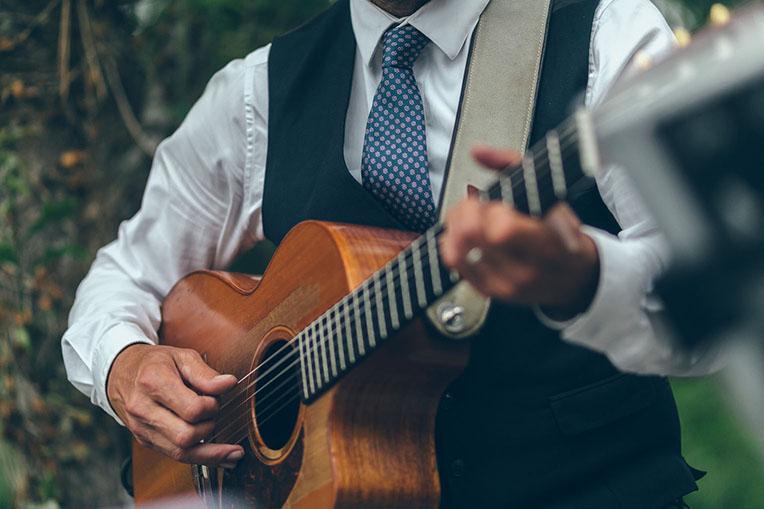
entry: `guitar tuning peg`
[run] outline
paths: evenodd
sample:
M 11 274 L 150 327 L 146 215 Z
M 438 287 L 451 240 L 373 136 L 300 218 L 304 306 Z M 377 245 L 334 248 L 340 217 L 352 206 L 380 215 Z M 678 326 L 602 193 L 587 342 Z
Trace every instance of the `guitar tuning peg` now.
M 636 68 L 640 71 L 645 71 L 651 68 L 653 64 L 653 60 L 652 57 L 643 51 L 640 50 L 635 54 L 634 59 L 634 64 Z
M 709 17 L 710 23 L 714 26 L 721 26 L 725 25 L 730 21 L 731 15 L 729 9 L 725 5 L 718 3 L 712 5 L 709 13 Z
M 677 40 L 678 45 L 682 48 L 687 47 L 691 43 L 692 37 L 691 33 L 686 28 L 682 27 L 678 27 L 674 29 L 674 34 Z

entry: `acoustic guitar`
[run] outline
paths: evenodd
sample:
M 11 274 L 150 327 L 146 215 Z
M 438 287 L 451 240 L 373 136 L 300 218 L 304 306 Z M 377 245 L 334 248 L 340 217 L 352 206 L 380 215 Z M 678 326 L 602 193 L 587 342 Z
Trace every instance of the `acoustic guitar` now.
M 247 453 L 234 470 L 182 464 L 133 443 L 134 498 L 139 506 L 165 497 L 189 494 L 202 508 L 234 507 L 323 509 L 345 507 L 380 508 L 439 507 L 440 484 L 436 461 L 434 435 L 437 406 L 446 386 L 460 374 L 469 357 L 469 342 L 442 339 L 425 323 L 423 311 L 456 284 L 460 278 L 443 267 L 437 242 L 444 229 L 439 223 L 422 235 L 357 226 L 310 221 L 297 225 L 282 242 L 262 277 L 211 271 L 196 271 L 177 283 L 162 304 L 161 344 L 196 349 L 215 370 L 237 375 L 239 384 L 221 399 L 218 423 L 208 442 L 242 443 Z M 479 194 L 486 200 L 501 200 L 528 214 L 541 217 L 555 202 L 572 199 L 592 185 L 591 176 L 598 167 L 598 140 L 628 128 L 645 100 L 677 105 L 665 110 L 661 125 L 670 127 L 671 116 L 681 108 L 683 119 L 726 96 L 743 105 L 764 92 L 764 65 L 749 63 L 750 55 L 761 52 L 762 9 L 750 11 L 746 21 L 716 30 L 691 51 L 684 50 L 619 90 L 597 111 L 580 111 L 528 151 L 521 165 L 504 170 L 493 186 Z M 742 61 L 733 53 L 719 54 L 720 47 L 749 49 Z M 685 98 L 690 89 L 695 90 L 690 104 Z M 717 71 L 705 72 L 711 63 Z

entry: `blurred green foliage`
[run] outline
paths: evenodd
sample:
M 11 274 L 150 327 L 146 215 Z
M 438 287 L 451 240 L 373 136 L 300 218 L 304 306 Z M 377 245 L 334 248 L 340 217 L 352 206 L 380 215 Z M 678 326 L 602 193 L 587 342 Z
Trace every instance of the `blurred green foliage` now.
M 693 509 L 719 509 L 724 508 L 747 509 L 761 509 L 764 504 L 764 462 L 755 452 L 755 445 L 751 439 L 750 432 L 737 420 L 733 409 L 725 403 L 731 396 L 724 392 L 720 377 L 710 377 L 702 379 L 674 379 L 672 385 L 678 402 L 683 428 L 684 453 L 689 464 L 710 473 L 699 483 L 701 490 L 687 499 Z
M 114 237 L 118 223 L 136 211 L 156 144 L 178 125 L 213 73 L 231 59 L 243 56 L 327 6 L 330 0 L 3 0 L 0 4 L 0 337 L 0 507 L 93 507 L 118 504 L 127 500 L 119 485 L 118 468 L 129 444 L 127 433 L 70 386 L 63 369 L 59 343 L 76 287 L 98 248 Z M 675 381 L 685 432 L 685 452 L 690 463 L 711 472 L 691 500 L 694 509 L 764 508 L 763 471 L 745 432 L 726 407 L 715 379 Z M 673 26 L 681 24 L 693 29 L 702 24 L 711 0 L 656 0 Z

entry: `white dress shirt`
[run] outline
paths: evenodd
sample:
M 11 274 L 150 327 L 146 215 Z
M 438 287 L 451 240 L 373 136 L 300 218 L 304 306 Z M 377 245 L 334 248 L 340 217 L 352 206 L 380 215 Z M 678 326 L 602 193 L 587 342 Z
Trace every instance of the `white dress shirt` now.
M 262 204 L 268 130 L 268 62 L 269 44 L 230 64 L 215 74 L 179 129 L 158 147 L 140 210 L 133 218 L 121 224 L 117 239 L 102 249 L 79 288 L 63 340 L 63 355 L 70 382 L 116 418 L 106 396 L 105 386 L 111 363 L 123 348 L 137 342 L 155 343 L 160 319 L 160 303 L 174 284 L 187 273 L 200 268 L 224 269 L 239 254 L 263 238 Z M 561 328 L 563 339 L 603 352 L 620 368 L 627 371 L 687 375 L 709 371 L 717 362 L 716 355 L 691 355 L 674 350 L 664 338 L 655 336 L 653 310 L 647 298 L 652 281 L 665 265 L 666 255 L 660 238 L 641 207 L 621 170 L 607 167 L 597 179 L 602 198 L 624 229 L 618 237 L 586 226 L 600 253 L 601 275 L 595 299 L 587 312 L 566 323 L 556 323 L 538 315 L 550 326 Z M 429 3 L 404 20 L 432 39 L 413 66 L 425 107 L 430 176 L 434 196 L 439 196 L 458 105 L 471 35 L 488 0 L 437 0 Z M 586 104 L 596 106 L 616 79 L 633 71 L 632 58 L 638 50 L 656 57 L 673 48 L 673 34 L 650 0 L 603 0 L 597 8 L 592 34 Z M 351 173 L 359 182 L 364 132 L 374 94 L 381 77 L 380 40 L 387 27 L 400 21 L 366 0 L 351 0 L 351 17 L 357 45 L 351 96 L 347 113 L 344 152 Z

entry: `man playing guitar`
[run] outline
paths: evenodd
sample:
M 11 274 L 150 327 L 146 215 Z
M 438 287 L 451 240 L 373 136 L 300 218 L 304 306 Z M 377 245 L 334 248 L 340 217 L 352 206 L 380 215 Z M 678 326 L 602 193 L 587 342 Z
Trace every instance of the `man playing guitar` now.
M 156 345 L 161 301 L 176 281 L 194 269 L 227 267 L 237 255 L 265 237 L 277 243 L 298 221 L 314 218 L 422 231 L 433 223 L 445 172 L 473 30 L 488 0 L 340 0 L 316 20 L 218 71 L 179 129 L 158 148 L 140 211 L 120 227 L 118 239 L 102 249 L 78 291 L 62 346 L 70 381 L 131 431 L 139 442 L 183 462 L 232 468 L 245 454 L 238 444 L 200 443 L 215 427 L 219 396 L 236 385 L 236 377 L 214 371 L 196 351 Z M 646 296 L 666 257 L 661 239 L 620 171 L 605 167 L 591 195 L 616 219 L 582 227 L 588 205 L 558 205 L 541 220 L 523 214 L 504 204 L 467 199 L 448 213 L 441 249 L 444 263 L 497 303 L 464 377 L 447 393 L 438 432 L 445 507 L 683 507 L 681 497 L 695 489 L 695 473 L 681 458 L 678 420 L 668 384 L 661 378 L 618 373 L 693 375 L 713 370 L 716 358 L 686 358 L 655 335 Z M 637 52 L 654 57 L 671 49 L 674 36 L 649 0 L 555 1 L 533 134 L 554 126 L 574 92 L 583 91 L 587 105 L 597 104 L 616 79 L 634 71 Z M 471 153 L 484 167 L 500 169 L 520 161 L 518 152 L 476 145 Z M 467 440 L 495 443 L 496 451 L 480 462 L 470 455 Z M 341 55 L 329 51 L 345 31 L 354 37 L 355 48 Z M 301 141 L 337 131 L 342 137 L 328 137 L 321 153 Z M 324 110 L 324 126 L 308 121 L 307 109 Z M 468 394 L 487 393 L 510 412 Z M 309 107 L 302 109 L 285 99 L 296 93 Z M 406 169 L 403 177 L 385 168 Z M 300 160 L 315 160 L 315 166 L 300 165 Z M 456 439 L 456 429 L 471 439 Z M 384 98 L 403 98 L 394 105 Z

